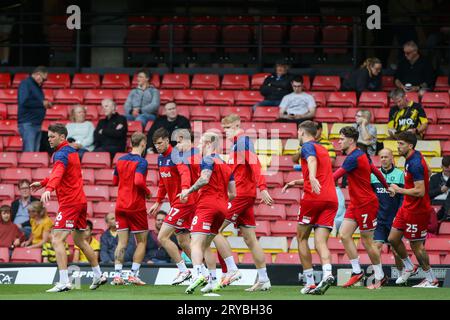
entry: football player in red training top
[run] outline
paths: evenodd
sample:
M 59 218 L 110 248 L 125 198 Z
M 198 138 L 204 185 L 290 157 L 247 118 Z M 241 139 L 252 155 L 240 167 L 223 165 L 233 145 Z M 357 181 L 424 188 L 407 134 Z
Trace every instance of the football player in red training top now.
M 377 289 L 384 285 L 388 280 L 383 271 L 381 263 L 380 251 L 377 249 L 373 239 L 377 223 L 377 215 L 379 204 L 378 199 L 371 185 L 371 173 L 373 173 L 387 190 L 388 186 L 383 175 L 374 165 L 366 154 L 356 146 L 359 135 L 356 128 L 348 126 L 341 129 L 340 134 L 339 144 L 342 150 L 347 156 L 342 166 L 334 174 L 334 179 L 337 180 L 347 173 L 350 199 L 350 204 L 346 211 L 343 222 L 339 231 L 340 237 L 350 260 L 352 267 L 352 275 L 348 282 L 342 287 L 349 287 L 360 281 L 364 278 L 364 273 L 361 269 L 358 256 L 357 249 L 352 237 L 355 230 L 359 227 L 361 235 L 361 240 L 373 266 L 375 279 L 374 283 L 367 286 L 368 289 Z
M 200 178 L 202 157 L 198 149 L 193 147 L 194 134 L 188 129 L 179 129 L 174 132 L 173 136 L 177 142 L 176 149 L 180 151 L 180 159 L 188 166 L 191 173 L 191 180 L 193 184 L 195 182 Z M 221 286 L 216 280 L 216 260 L 212 252 L 210 247 L 205 250 L 205 261 L 207 265 L 209 273 L 208 278 L 208 283 L 205 287 L 201 289 L 201 293 L 206 293 L 220 290 Z M 230 270 L 238 270 L 232 254 L 232 250 L 227 240 L 219 233 L 214 237 L 213 241 L 217 249 L 220 259 L 223 255 L 226 259 L 221 259 L 221 263 L 225 264 L 224 260 L 230 265 Z M 190 195 L 197 197 L 197 192 L 195 192 Z
M 197 287 L 206 283 L 206 279 L 202 274 L 201 265 L 203 261 L 206 249 L 209 248 L 214 237 L 219 233 L 219 229 L 223 222 L 227 213 L 228 201 L 233 199 L 236 194 L 236 190 L 234 181 L 231 170 L 227 164 L 221 159 L 217 153 L 219 144 L 219 135 L 214 133 L 206 132 L 202 137 L 200 141 L 203 157 L 201 165 L 201 174 L 199 179 L 188 189 L 183 190 L 179 195 L 181 199 L 185 199 L 192 193 L 199 189 L 195 214 L 192 220 L 191 227 L 191 254 L 194 272 L 194 279 L 191 285 L 186 289 L 185 293 L 192 294 Z
M 125 251 L 128 244 L 129 232 L 134 234 L 136 241 L 136 246 L 131 271 L 127 279 L 129 284 L 142 285 L 146 285 L 139 277 L 139 268 L 144 257 L 147 243 L 148 226 L 146 202 L 151 196 L 150 190 L 146 187 L 146 180 L 148 169 L 148 163 L 142 156 L 146 148 L 147 140 L 146 135 L 140 132 L 135 132 L 131 138 L 132 151 L 118 159 L 114 172 L 113 181 L 113 185 L 118 186 L 118 195 L 116 203 L 115 216 L 118 235 L 118 244 L 115 251 L 115 276 L 111 284 L 114 285 L 125 285 L 125 275 L 122 269 L 124 260 Z
M 94 290 L 107 282 L 107 278 L 103 276 L 95 253 L 87 241 L 84 232 L 87 225 L 87 203 L 85 194 L 83 188 L 83 183 L 80 160 L 76 149 L 70 146 L 66 140 L 68 134 L 66 127 L 62 124 L 57 123 L 48 126 L 48 140 L 51 147 L 55 149 L 53 156 L 53 168 L 49 177 L 39 182 L 35 182 L 30 185 L 32 191 L 36 191 L 45 186 L 45 192 L 41 195 L 41 200 L 44 204 L 48 203 L 51 197 L 51 193 L 55 190 L 59 204 L 59 209 L 53 229 L 52 242 L 56 255 L 57 264 L 59 269 L 60 281 L 52 288 L 46 292 L 59 292 L 68 291 L 72 289 L 68 274 L 68 264 L 65 246 L 65 240 L 71 231 L 75 245 L 83 251 L 92 267 L 94 276 L 90 289 Z
M 187 255 L 190 256 L 190 240 L 189 229 L 191 220 L 195 212 L 195 199 L 193 195 L 182 201 L 177 195 L 183 190 L 188 189 L 191 185 L 191 177 L 189 169 L 183 162 L 179 161 L 179 151 L 174 148 L 170 145 L 169 134 L 165 128 L 158 128 L 152 137 L 155 147 L 160 154 L 158 158 L 158 164 L 160 175 L 157 199 L 153 206 L 150 208 L 149 215 L 155 215 L 158 211 L 162 201 L 167 194 L 171 207 L 169 212 L 165 219 L 158 236 L 158 240 L 169 255 L 176 263 L 179 271 L 171 285 L 178 285 L 192 277 L 191 273 L 187 268 L 180 254 L 177 246 L 170 238 L 175 233 L 180 246 Z M 207 276 L 207 269 L 203 266 L 203 271 Z
M 408 255 L 402 239 L 403 235 L 410 243 L 411 248 L 425 274 L 425 279 L 419 284 L 413 287 L 424 288 L 435 288 L 440 285 L 430 266 L 429 257 L 424 247 L 424 243 L 427 236 L 427 229 L 433 209 L 430 202 L 429 193 L 429 172 L 427 164 L 421 153 L 415 150 L 417 139 L 416 134 L 406 131 L 399 134 L 397 138 L 398 142 L 398 150 L 400 155 L 406 158 L 405 165 L 405 187 L 402 188 L 395 184 L 392 184 L 389 189 L 393 197 L 396 194 L 404 194 L 404 199 L 402 205 L 396 214 L 388 240 L 402 260 L 405 267 L 402 271 L 401 276 L 396 280 L 396 284 L 404 284 L 415 270 L 413 264 Z
M 290 182 L 283 188 L 283 192 L 288 188 L 297 185 L 303 185 L 304 191 L 301 199 L 298 220 L 297 234 L 299 254 L 303 269 L 303 273 L 306 279 L 306 284 L 301 291 L 302 294 L 324 294 L 329 287 L 334 283 L 334 278 L 332 274 L 331 255 L 327 245 L 329 235 L 333 228 L 334 220 L 338 207 L 338 202 L 333 178 L 331 161 L 328 152 L 325 148 L 315 141 L 315 137 L 317 134 L 317 124 L 312 121 L 305 121 L 300 124 L 298 130 L 298 136 L 301 148 L 301 163 L 304 179 L 296 180 Z M 318 252 L 321 259 L 323 274 L 322 280 L 317 287 L 314 281 L 311 252 L 308 243 L 309 236 L 314 227 L 314 233 L 315 247 Z
M 244 135 L 244 131 L 240 127 L 241 121 L 238 115 L 232 114 L 222 119 L 222 126 L 228 139 L 233 143 L 228 162 L 233 173 L 235 179 L 237 194 L 236 198 L 230 203 L 227 215 L 224 222 L 220 230 L 221 233 L 229 224 L 234 223 L 240 230 L 245 242 L 251 252 L 257 269 L 258 279 L 254 285 L 245 291 L 260 291 L 269 290 L 271 286 L 267 273 L 265 259 L 263 251 L 257 238 L 255 232 L 256 223 L 254 213 L 254 206 L 256 198 L 256 188 L 258 187 L 261 191 L 261 197 L 265 204 L 272 205 L 273 201 L 268 192 L 264 176 L 261 173 L 261 166 L 252 142 L 248 136 Z M 228 273 L 221 283 L 223 287 L 241 278 L 240 272 L 229 268 L 226 260 Z

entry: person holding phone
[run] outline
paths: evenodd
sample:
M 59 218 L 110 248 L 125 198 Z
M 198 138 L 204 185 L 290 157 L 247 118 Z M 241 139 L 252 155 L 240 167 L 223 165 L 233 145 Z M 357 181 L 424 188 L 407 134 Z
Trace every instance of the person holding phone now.
M 279 117 L 278 121 L 283 122 L 294 122 L 298 124 L 306 120 L 310 120 L 314 118 L 316 110 L 316 104 L 313 96 L 308 94 L 303 91 L 303 76 L 296 76 L 291 83 L 294 92 L 284 96 L 280 104 Z

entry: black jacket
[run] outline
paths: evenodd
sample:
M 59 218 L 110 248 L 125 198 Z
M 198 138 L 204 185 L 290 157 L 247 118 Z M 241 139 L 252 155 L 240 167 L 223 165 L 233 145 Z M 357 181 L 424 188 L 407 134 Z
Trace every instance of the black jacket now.
M 181 115 L 178 115 L 175 121 L 168 121 L 167 116 L 163 115 L 165 116 L 158 117 L 153 124 L 149 130 L 147 137 L 147 149 L 152 148 L 155 153 L 158 153 L 153 143 L 153 139 L 152 138 L 155 131 L 163 126 L 168 132 L 171 138 L 173 132 L 177 129 L 189 129 L 191 128 L 189 120 L 185 117 Z M 176 146 L 176 141 L 171 141 L 172 146 Z
M 282 100 L 283 97 L 293 91 L 292 87 L 291 82 L 293 78 L 291 75 L 287 74 L 282 76 L 278 79 L 276 74 L 271 74 L 273 75 L 267 77 L 260 88 L 260 93 L 263 95 L 265 100 Z
M 444 181 L 442 173 L 438 173 L 431 176 L 429 184 L 429 193 L 430 199 L 434 202 L 432 203 L 436 205 L 443 204 L 443 201 L 439 200 L 437 200 L 433 201 L 434 198 L 442 194 L 441 189 L 441 187 L 445 185 L 450 188 L 450 179 L 447 180 L 447 182 Z
M 168 262 L 172 262 L 170 257 L 166 251 L 161 245 L 158 241 L 158 236 L 156 232 L 154 231 L 149 231 L 148 233 L 146 251 L 144 259 L 145 263 L 146 262 L 153 259 L 163 260 Z M 179 246 L 175 235 L 172 235 L 171 240 L 177 245 L 179 249 L 181 249 Z
M 414 86 L 418 86 L 422 84 L 422 83 L 426 83 L 428 89 L 432 90 L 434 86 L 435 78 L 435 73 L 432 65 L 430 61 L 426 58 L 421 55 L 417 61 L 412 65 L 409 61 L 404 58 L 399 62 L 398 67 L 395 74 L 395 79 L 399 79 L 402 83 L 404 85 L 408 83 L 412 84 Z
M 344 91 L 355 91 L 359 94 L 364 91 L 381 91 L 382 87 L 382 83 L 381 79 L 382 77 L 381 72 L 378 76 L 370 77 L 368 69 L 364 67 L 353 71 L 348 78 L 346 78 L 343 82 L 341 90 Z
M 11 217 L 11 221 L 15 221 L 14 220 L 17 214 L 19 206 L 20 200 L 21 199 L 17 199 L 13 201 L 11 205 L 11 209 L 12 213 Z M 39 201 L 40 200 L 36 198 L 31 196 L 30 198 L 30 202 L 37 201 Z M 23 227 L 27 226 L 31 226 L 29 221 L 22 224 Z
M 120 146 L 124 151 L 126 147 L 127 137 L 127 131 L 128 131 L 126 118 L 118 113 L 114 113 L 110 119 L 106 118 L 99 121 L 94 133 L 94 142 L 96 147 L 115 146 Z M 115 128 L 120 124 L 124 125 L 120 130 Z M 102 133 L 99 132 L 102 130 Z

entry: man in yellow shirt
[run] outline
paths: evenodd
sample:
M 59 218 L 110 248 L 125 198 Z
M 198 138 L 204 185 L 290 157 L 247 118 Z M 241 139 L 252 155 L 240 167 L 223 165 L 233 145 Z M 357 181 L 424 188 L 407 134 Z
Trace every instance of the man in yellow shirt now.
M 85 233 L 88 243 L 89 241 L 90 246 L 94 251 L 97 258 L 98 260 L 100 249 L 100 244 L 98 240 L 94 237 L 92 237 L 92 235 L 93 223 L 89 220 L 87 220 L 87 227 L 85 231 Z M 83 252 L 78 246 L 75 246 L 73 262 L 78 262 L 85 263 L 89 262 L 87 258 Z

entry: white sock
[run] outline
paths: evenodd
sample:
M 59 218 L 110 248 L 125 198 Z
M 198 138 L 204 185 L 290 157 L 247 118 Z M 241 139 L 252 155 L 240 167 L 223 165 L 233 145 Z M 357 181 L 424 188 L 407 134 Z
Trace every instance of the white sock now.
M 209 272 L 205 265 L 203 263 L 201 266 L 201 271 L 202 275 L 206 278 L 209 276 Z
M 95 266 L 97 267 L 92 267 L 93 272 L 95 277 L 99 278 L 100 277 L 102 276 L 101 270 L 99 265 Z
M 60 283 L 64 284 L 68 284 L 69 282 L 68 271 L 67 269 L 65 270 L 59 270 L 60 279 Z
M 303 272 L 304 275 L 306 280 L 306 285 L 309 286 L 313 285 L 315 284 L 313 272 L 313 271 L 312 267 L 311 269 L 305 269 Z
M 138 275 L 141 264 L 133 262 L 132 265 L 131 271 L 134 276 L 137 276 Z
M 188 271 L 188 270 L 185 264 L 184 260 L 179 261 L 181 262 L 176 263 L 177 266 L 180 272 L 184 272 L 183 273 Z
M 233 257 L 234 256 L 230 256 L 224 259 L 224 260 L 226 264 L 228 272 L 233 271 L 237 271 L 238 269 Z
M 352 266 L 352 269 L 353 273 L 357 274 L 361 273 L 361 269 L 359 261 L 359 257 L 355 259 L 351 259 L 350 261 Z
M 406 270 L 413 270 L 414 266 L 409 256 L 407 258 L 403 259 L 402 260 L 402 261 L 404 265 Z
M 331 264 L 325 264 L 322 266 L 323 274 L 323 279 L 325 279 L 332 275 L 332 268 Z
M 121 264 L 115 264 L 114 266 L 116 273 L 120 273 L 122 271 L 123 265 Z
M 201 265 L 194 265 L 193 268 L 195 275 L 195 277 L 200 277 L 202 274 L 202 269 Z
M 258 276 L 258 280 L 261 282 L 265 282 L 269 281 L 269 279 L 267 273 L 267 269 L 265 268 L 259 268 L 261 269 L 257 269 Z
M 377 280 L 380 280 L 384 278 L 384 273 L 382 268 L 382 264 L 381 263 L 376 265 L 374 263 L 373 267 L 376 281 Z
M 425 271 L 424 271 L 426 279 L 431 283 L 436 279 L 436 278 L 432 269 L 430 268 L 429 270 Z
M 210 277 L 210 281 L 215 280 L 217 279 L 216 274 L 216 269 L 210 269 L 209 272 Z

